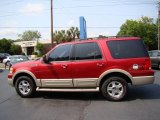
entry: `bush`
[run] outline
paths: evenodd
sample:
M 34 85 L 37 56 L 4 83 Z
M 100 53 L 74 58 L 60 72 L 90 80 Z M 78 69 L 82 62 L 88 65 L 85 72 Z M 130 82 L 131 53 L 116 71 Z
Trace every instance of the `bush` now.
M 32 52 L 32 55 L 38 55 L 38 52 L 34 52 L 36 51 Z
M 13 44 L 10 49 L 12 51 L 10 52 L 16 55 L 23 53 L 22 52 L 21 46 L 19 45 L 15 45 Z

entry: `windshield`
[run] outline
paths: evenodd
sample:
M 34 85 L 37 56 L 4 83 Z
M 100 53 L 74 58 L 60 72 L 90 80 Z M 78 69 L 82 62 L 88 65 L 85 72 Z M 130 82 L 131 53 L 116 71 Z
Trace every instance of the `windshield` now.
M 10 58 L 10 62 L 17 62 L 29 60 L 28 57 L 24 56 L 11 56 Z

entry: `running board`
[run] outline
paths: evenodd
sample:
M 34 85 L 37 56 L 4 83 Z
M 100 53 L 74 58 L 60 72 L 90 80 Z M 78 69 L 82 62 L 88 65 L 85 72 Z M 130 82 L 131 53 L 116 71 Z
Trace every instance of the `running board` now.
M 48 92 L 46 91 L 57 92 L 98 92 L 99 91 L 99 87 L 93 88 L 87 88 L 89 89 L 83 88 L 85 89 L 81 88 L 82 89 L 73 88 L 65 89 L 67 88 L 63 89 L 57 88 L 58 89 L 54 88 L 55 89 L 51 88 L 43 88 L 37 87 L 36 91 L 44 91 Z

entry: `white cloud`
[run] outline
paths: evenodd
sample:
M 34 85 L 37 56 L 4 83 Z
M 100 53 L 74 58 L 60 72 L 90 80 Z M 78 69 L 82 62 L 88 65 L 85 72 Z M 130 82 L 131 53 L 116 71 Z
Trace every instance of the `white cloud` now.
M 1 26 L 10 27 L 14 27 L 18 25 L 18 21 L 10 20 L 8 21 L 6 21 L 2 24 L 1 22 Z
M 68 23 L 68 26 L 75 26 L 75 21 L 74 20 L 70 20 Z
M 89 37 L 98 37 L 100 35 L 108 36 L 109 34 L 109 32 L 88 32 L 87 35 Z
M 0 32 L 0 38 L 8 38 L 15 39 L 17 35 L 18 32 L 14 29 L 1 29 Z
M 33 3 L 35 4 L 31 3 L 33 4 L 29 3 L 28 4 L 24 6 L 21 10 L 21 12 L 22 12 L 29 15 L 34 15 L 42 13 L 44 9 L 44 5 L 39 3 Z

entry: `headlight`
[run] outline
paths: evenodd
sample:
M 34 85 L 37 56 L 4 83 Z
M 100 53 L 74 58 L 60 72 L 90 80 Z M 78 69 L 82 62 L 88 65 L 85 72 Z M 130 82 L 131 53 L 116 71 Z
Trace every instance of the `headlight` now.
M 13 72 L 13 68 L 11 66 L 10 71 L 11 75 Z

